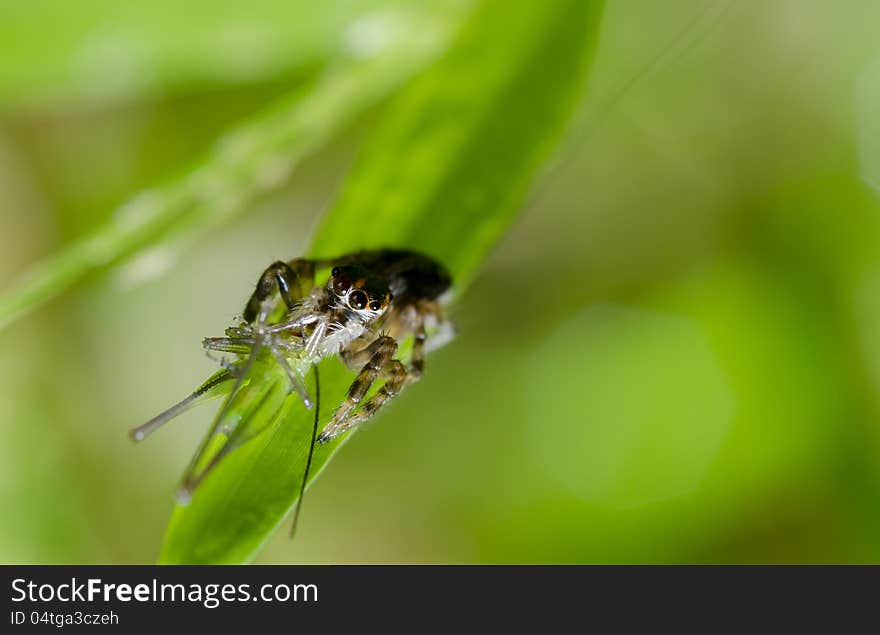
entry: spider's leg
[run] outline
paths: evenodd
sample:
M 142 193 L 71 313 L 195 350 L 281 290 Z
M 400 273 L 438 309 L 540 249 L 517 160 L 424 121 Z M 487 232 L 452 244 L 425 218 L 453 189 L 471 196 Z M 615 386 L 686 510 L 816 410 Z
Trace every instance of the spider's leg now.
M 251 333 L 237 341 L 235 337 L 227 339 L 217 338 L 205 342 L 206 347 L 216 350 L 232 349 L 225 352 L 241 353 L 239 346 L 249 347 L 253 355 L 257 354 L 260 347 L 267 346 L 276 360 L 286 372 L 292 390 L 298 394 L 307 408 L 311 408 L 312 402 L 302 377 L 287 361 L 284 353 L 294 348 L 279 333 L 316 321 L 311 314 L 295 315 L 293 319 L 278 325 L 267 325 L 266 320 L 273 311 L 276 292 L 288 309 L 302 311 L 302 301 L 313 290 L 316 266 L 322 266 L 324 261 L 299 258 L 288 262 L 276 261 L 263 272 L 243 312 L 244 328 L 238 330 L 244 332 L 251 328 Z M 320 334 L 312 340 L 320 340 Z M 304 342 L 298 341 L 297 345 L 302 346 Z
M 325 441 L 372 418 L 381 407 L 398 394 L 408 385 L 417 381 L 421 378 L 424 366 L 424 359 L 427 337 L 424 317 L 420 314 L 416 320 L 414 339 L 409 368 L 405 367 L 398 359 L 388 359 L 381 369 L 379 375 L 387 380 L 377 393 L 363 403 L 357 412 L 349 412 L 347 418 L 331 431 L 329 437 L 320 439 Z
M 278 292 L 287 307 L 292 309 L 297 301 L 305 296 L 314 285 L 315 261 L 301 258 L 287 262 L 277 261 L 268 267 L 260 277 L 254 291 L 243 312 L 243 317 L 246 322 L 251 323 L 258 317 L 265 301 Z
M 370 419 L 390 400 L 399 394 L 407 384 L 408 373 L 405 366 L 398 359 L 389 359 L 384 364 L 379 375 L 387 380 L 375 394 L 364 402 L 358 410 L 354 411 L 349 409 L 343 417 L 337 421 L 335 416 L 318 438 L 318 442 L 326 442 L 339 435 Z
M 443 305 L 436 300 L 420 302 L 413 306 L 407 320 L 407 329 L 415 335 L 412 359 L 413 367 L 419 366 L 425 354 L 440 348 L 450 342 L 456 336 L 456 329 L 454 323 L 446 317 Z
M 427 337 L 425 327 L 425 321 L 423 316 L 419 315 L 414 333 L 414 340 L 411 354 L 410 367 L 408 371 L 407 383 L 411 383 L 420 379 L 423 371 L 424 365 L 425 345 Z
M 371 354 L 368 360 L 362 367 L 349 389 L 345 399 L 337 409 L 330 421 L 325 427 L 318 439 L 319 442 L 324 442 L 341 432 L 340 427 L 360 403 L 389 360 L 392 359 L 397 349 L 397 343 L 393 338 L 386 336 L 379 336 L 369 347 Z
M 444 346 L 456 337 L 456 328 L 454 322 L 441 315 L 435 316 L 436 324 L 436 330 L 427 338 L 424 348 L 424 352 L 428 353 L 438 349 Z
M 350 387 L 346 397 L 318 438 L 318 442 L 325 442 L 347 430 L 370 416 L 362 416 L 363 410 L 372 402 L 370 409 L 371 414 L 389 398 L 395 395 L 406 381 L 406 369 L 399 361 L 392 359 L 397 349 L 397 342 L 391 337 L 381 336 L 371 346 L 375 346 L 375 351 L 370 359 L 363 367 Z M 377 394 L 366 401 L 359 412 L 353 413 L 374 382 L 380 375 L 389 379 Z
M 370 333 L 368 337 L 363 336 L 354 341 L 346 348 L 341 351 L 339 355 L 346 367 L 353 371 L 360 371 L 364 365 L 371 360 L 374 354 L 385 344 L 381 335 Z M 355 348 L 358 343 L 365 343 L 361 348 Z

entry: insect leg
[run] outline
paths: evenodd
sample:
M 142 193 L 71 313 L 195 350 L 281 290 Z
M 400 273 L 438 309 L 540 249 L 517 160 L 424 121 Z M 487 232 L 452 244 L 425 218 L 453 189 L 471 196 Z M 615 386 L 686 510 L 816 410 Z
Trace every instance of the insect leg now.
M 140 441 L 167 422 L 203 400 L 215 396 L 219 396 L 220 393 L 212 393 L 213 389 L 224 383 L 233 379 L 233 375 L 226 369 L 218 372 L 187 397 L 142 425 L 130 430 L 129 435 L 135 441 Z
M 255 341 L 253 338 L 210 337 L 203 339 L 203 347 L 209 351 L 217 351 L 223 353 L 231 353 L 241 355 L 247 354 L 253 346 Z
M 232 441 L 231 434 L 226 444 L 214 456 L 206 467 L 197 474 L 196 469 L 214 437 L 220 431 L 224 429 L 225 419 L 231 405 L 236 398 L 252 366 L 256 356 L 256 347 L 250 354 L 235 378 L 235 382 L 219 412 L 208 435 L 204 437 L 196 453 L 192 458 L 183 478 L 177 494 L 178 503 L 188 504 L 195 489 L 231 446 Z M 234 376 L 228 369 L 230 377 Z
M 274 357 L 279 364 L 284 369 L 290 383 L 292 389 L 299 395 L 307 409 L 311 408 L 313 404 L 302 376 L 291 367 L 284 355 L 273 346 L 269 348 Z
M 346 420 L 361 401 L 377 377 L 383 372 L 397 350 L 397 343 L 393 338 L 386 336 L 380 336 L 373 345 L 376 349 L 371 358 L 363 367 L 348 390 L 348 394 L 318 438 L 318 442 L 326 442 L 350 426 L 345 425 Z

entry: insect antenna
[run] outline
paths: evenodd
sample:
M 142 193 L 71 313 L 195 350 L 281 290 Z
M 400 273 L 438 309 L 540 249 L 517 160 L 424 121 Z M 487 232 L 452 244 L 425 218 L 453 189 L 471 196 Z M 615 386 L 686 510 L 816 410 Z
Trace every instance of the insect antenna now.
M 315 401 L 314 405 L 315 409 L 313 427 L 310 445 L 299 495 L 295 506 L 289 535 L 291 539 L 294 537 L 305 491 L 307 484 L 316 441 L 319 418 L 320 406 L 320 388 L 318 364 L 313 365 L 315 380 Z
M 130 430 L 128 435 L 136 442 L 141 441 L 157 429 L 172 419 L 194 406 L 214 388 L 227 381 L 232 379 L 233 375 L 227 370 L 223 370 L 216 373 L 197 389 L 187 397 L 141 425 Z

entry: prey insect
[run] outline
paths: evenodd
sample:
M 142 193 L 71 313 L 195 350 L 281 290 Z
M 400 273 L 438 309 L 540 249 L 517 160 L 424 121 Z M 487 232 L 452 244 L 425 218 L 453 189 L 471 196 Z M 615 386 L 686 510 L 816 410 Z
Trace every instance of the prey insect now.
M 408 250 L 380 249 L 324 259 L 299 259 L 271 264 L 260 277 L 236 324 L 226 329 L 225 336 L 206 338 L 202 343 L 208 352 L 231 356 L 220 361 L 223 368 L 189 396 L 131 432 L 132 438 L 138 442 L 169 420 L 203 400 L 231 388 L 211 432 L 226 432 L 230 441 L 201 469 L 210 433 L 192 461 L 184 477 L 178 497 L 186 502 L 204 477 L 236 444 L 236 430 L 225 427 L 226 412 L 258 355 L 267 350 L 284 371 L 290 391 L 295 392 L 306 408 L 315 409 L 312 443 L 302 483 L 304 489 L 315 443 L 326 443 L 373 417 L 385 404 L 422 375 L 426 353 L 447 343 L 455 332 L 444 311 L 451 285 L 451 277 L 440 263 L 426 255 Z M 319 403 L 316 363 L 333 355 L 357 375 L 326 425 L 318 435 Z M 316 394 L 310 394 L 305 380 L 314 367 Z M 402 342 L 411 337 L 411 349 L 406 359 L 399 355 Z M 368 397 L 371 387 L 379 381 L 385 382 Z M 328 273 L 326 281 L 319 283 L 318 273 Z

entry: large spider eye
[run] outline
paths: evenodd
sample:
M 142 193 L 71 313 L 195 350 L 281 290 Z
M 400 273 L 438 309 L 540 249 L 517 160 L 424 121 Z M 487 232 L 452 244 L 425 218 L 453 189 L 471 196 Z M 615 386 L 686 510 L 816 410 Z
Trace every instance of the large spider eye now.
M 372 300 L 369 305 L 371 310 L 376 311 L 380 310 L 382 307 L 382 303 L 377 300 Z
M 331 271 L 331 276 L 334 277 L 338 276 L 341 272 L 341 271 L 340 267 L 336 266 Z
M 364 309 L 367 305 L 368 299 L 367 295 L 364 291 L 360 290 L 356 290 L 350 294 L 348 298 L 348 302 L 350 307 L 356 310 L 360 310 Z
M 341 296 L 344 292 L 348 290 L 351 284 L 347 277 L 338 277 L 338 278 L 334 276 L 333 284 L 333 288 L 334 292 Z

